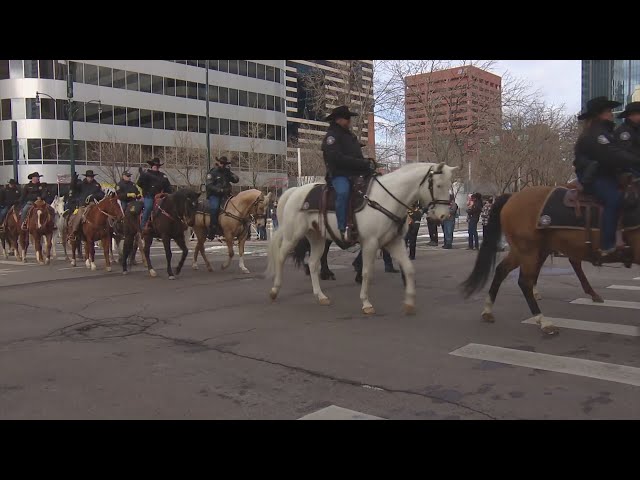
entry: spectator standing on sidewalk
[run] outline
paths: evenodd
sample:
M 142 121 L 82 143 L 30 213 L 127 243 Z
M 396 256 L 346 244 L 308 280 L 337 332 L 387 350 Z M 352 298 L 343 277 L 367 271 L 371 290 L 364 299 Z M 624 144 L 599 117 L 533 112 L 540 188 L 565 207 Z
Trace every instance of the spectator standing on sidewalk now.
M 438 221 L 427 218 L 427 223 L 430 240 L 431 241 L 427 244 L 430 246 L 437 246 L 438 244 L 438 226 L 439 222 Z
M 442 221 L 442 226 L 444 238 L 444 244 L 442 248 L 447 249 L 453 249 L 453 236 L 455 227 L 455 223 L 458 212 L 458 206 L 456 202 L 453 194 L 450 194 L 449 216 Z
M 421 219 L 424 213 L 422 209 L 418 203 L 413 209 L 408 212 L 408 216 L 409 226 L 407 233 L 405 237 L 405 244 L 409 249 L 409 257 L 411 260 L 415 260 L 416 246 L 418 233 L 420 228 Z
M 488 224 L 490 212 L 493 205 L 494 199 L 491 195 L 487 199 L 482 209 L 481 216 L 481 220 L 483 232 L 483 239 L 485 238 L 486 228 Z
M 482 210 L 482 199 L 481 194 L 476 192 L 472 196 L 468 204 L 467 212 L 468 232 L 468 250 L 479 249 L 479 240 L 477 228 Z

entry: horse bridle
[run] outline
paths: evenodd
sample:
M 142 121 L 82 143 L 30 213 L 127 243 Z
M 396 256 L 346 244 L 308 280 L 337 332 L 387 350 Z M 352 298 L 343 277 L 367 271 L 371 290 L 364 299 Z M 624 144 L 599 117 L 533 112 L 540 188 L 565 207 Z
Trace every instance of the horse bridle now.
M 431 165 L 419 184 L 420 187 L 428 180 L 428 185 L 431 201 L 426 207 L 428 210 L 431 206 L 438 205 L 449 205 L 449 200 L 436 200 L 434 193 L 434 175 L 443 174 L 444 163 L 438 164 L 436 171 Z M 377 202 L 364 195 L 363 197 L 367 202 L 368 205 L 384 214 L 398 225 L 398 232 L 400 232 L 405 223 L 405 218 L 401 218 L 385 208 Z M 395 196 L 378 180 L 377 174 L 374 179 L 388 195 L 407 210 L 411 210 L 411 208 Z
M 228 204 L 230 204 L 242 217 L 237 216 L 225 210 L 223 210 L 222 214 L 230 217 L 242 224 L 245 225 L 250 222 L 249 218 L 252 216 L 249 212 L 259 203 L 261 202 L 264 197 L 260 194 L 248 208 L 244 215 L 231 201 L 229 198 Z M 249 220 L 249 222 L 246 221 Z

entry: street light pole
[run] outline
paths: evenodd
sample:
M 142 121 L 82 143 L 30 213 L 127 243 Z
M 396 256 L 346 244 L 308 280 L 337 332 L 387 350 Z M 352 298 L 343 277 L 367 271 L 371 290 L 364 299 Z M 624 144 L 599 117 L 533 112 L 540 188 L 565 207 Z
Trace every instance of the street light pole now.
M 207 154 L 207 171 L 211 170 L 211 155 L 210 138 L 210 134 L 209 95 L 209 74 L 210 60 L 206 60 L 206 122 L 206 132 Z
M 71 177 L 70 181 L 73 181 L 76 172 L 75 169 L 75 159 L 74 124 L 74 117 L 75 111 L 73 107 L 73 83 L 72 72 L 70 64 L 70 60 L 67 60 L 67 88 L 68 110 L 69 132 L 69 139 L 70 143 L 69 146 L 70 168 Z

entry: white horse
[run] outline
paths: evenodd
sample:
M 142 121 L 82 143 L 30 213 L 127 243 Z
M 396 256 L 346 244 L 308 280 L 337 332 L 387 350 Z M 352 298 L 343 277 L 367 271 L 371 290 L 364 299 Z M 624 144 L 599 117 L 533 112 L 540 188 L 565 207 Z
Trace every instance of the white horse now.
M 407 209 L 418 200 L 428 208 L 427 216 L 436 220 L 443 220 L 449 213 L 449 194 L 452 184 L 452 173 L 455 168 L 443 164 L 413 163 L 408 164 L 393 172 L 373 179 L 365 208 L 356 214 L 358 233 L 363 253 L 361 294 L 362 310 L 365 314 L 374 314 L 375 310 L 369 299 L 368 291 L 374 264 L 376 252 L 383 246 L 399 264 L 406 277 L 404 309 L 407 314 L 415 313 L 415 287 L 414 268 L 408 257 L 403 239 L 407 229 Z M 288 189 L 280 198 L 277 210 L 279 226 L 269 245 L 267 276 L 274 275 L 274 283 L 270 293 L 271 299 L 275 301 L 282 283 L 282 272 L 285 259 L 300 239 L 306 235 L 311 247 L 309 265 L 314 295 L 321 305 L 330 305 L 330 300 L 321 290 L 318 272 L 320 260 L 323 253 L 327 236 L 326 228 L 319 229 L 319 215 L 317 211 L 306 211 L 302 209 L 306 197 L 315 184 Z M 338 231 L 335 213 L 331 212 L 327 216 L 328 225 L 334 232 Z
M 65 260 L 69 261 L 70 260 L 67 253 L 67 247 L 65 227 L 65 220 L 66 220 L 63 216 L 65 212 L 64 205 L 64 199 L 56 195 L 51 205 L 55 212 L 55 223 L 57 230 L 57 235 L 62 245 L 65 256 Z M 56 243 L 54 239 L 52 242 L 53 253 L 53 257 L 56 258 Z

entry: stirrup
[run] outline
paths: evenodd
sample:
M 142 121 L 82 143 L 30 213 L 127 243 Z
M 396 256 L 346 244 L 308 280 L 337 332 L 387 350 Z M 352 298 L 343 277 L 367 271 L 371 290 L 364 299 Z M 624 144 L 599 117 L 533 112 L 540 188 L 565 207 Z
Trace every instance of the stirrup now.
M 25 221 L 21 226 L 21 230 L 23 231 L 27 231 L 28 229 L 28 225 Z

